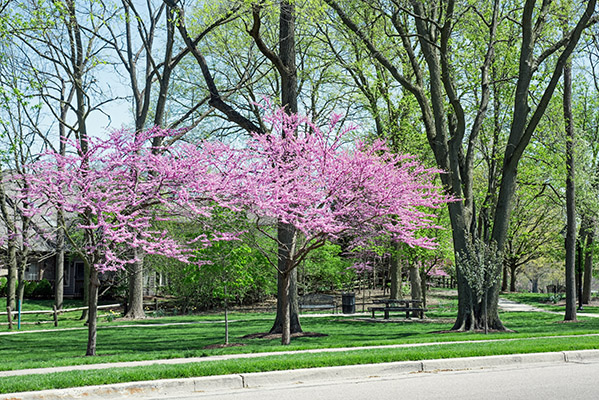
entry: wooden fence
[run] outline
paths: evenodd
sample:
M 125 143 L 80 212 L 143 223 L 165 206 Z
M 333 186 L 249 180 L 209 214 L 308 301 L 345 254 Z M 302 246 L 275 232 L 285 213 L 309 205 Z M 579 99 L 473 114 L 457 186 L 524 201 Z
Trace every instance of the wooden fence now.
M 62 313 L 87 310 L 88 308 L 87 306 L 74 308 L 57 310 L 56 306 L 54 305 L 52 310 L 39 310 L 21 311 L 20 313 L 21 315 L 52 314 L 53 318 L 54 326 L 57 327 L 58 325 L 58 315 Z M 6 312 L 0 312 L 0 316 L 6 315 L 8 319 L 8 323 L 9 329 L 12 329 L 14 324 L 13 319 L 18 316 L 19 312 L 11 309 L 12 308 L 8 307 Z M 101 305 L 96 308 L 100 309 L 111 309 L 118 308 L 122 306 L 121 304 L 112 304 L 108 305 Z

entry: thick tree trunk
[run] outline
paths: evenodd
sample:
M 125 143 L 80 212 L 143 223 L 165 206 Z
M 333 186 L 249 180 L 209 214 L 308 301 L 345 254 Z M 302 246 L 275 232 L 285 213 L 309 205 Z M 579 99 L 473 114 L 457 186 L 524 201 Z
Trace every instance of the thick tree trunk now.
M 143 270 L 144 254 L 140 249 L 134 248 L 133 251 L 133 257 L 136 261 L 130 265 L 129 274 L 128 309 L 125 318 L 134 319 L 141 319 L 145 318 L 145 313 L 143 307 Z
M 411 298 L 415 300 L 420 300 L 422 296 L 422 289 L 419 270 L 418 266 L 411 265 L 409 269 L 409 273 L 411 288 Z
M 424 282 L 421 282 L 420 273 L 418 266 L 411 265 L 409 271 L 410 280 L 411 286 L 411 298 L 415 300 L 423 300 L 423 288 Z M 411 315 L 414 317 L 418 317 L 420 313 L 413 311 Z
M 89 292 L 88 305 L 89 309 L 88 318 L 88 339 L 86 356 L 96 356 L 97 329 L 97 317 L 98 295 L 98 289 L 100 284 L 97 270 L 89 265 L 85 265 L 89 271 Z
M 277 315 L 270 333 L 285 333 L 286 313 L 289 313 L 290 333 L 302 332 L 299 320 L 299 313 L 297 289 L 297 270 L 287 271 L 288 261 L 292 255 L 289 250 L 293 248 L 295 236 L 295 231 L 292 226 L 279 222 L 278 230 L 279 252 L 278 266 L 279 271 L 286 272 L 287 277 L 278 274 Z M 281 103 L 289 113 L 298 113 L 297 98 L 297 78 L 295 32 L 295 12 L 293 4 L 287 0 L 283 0 L 280 6 L 279 29 L 279 59 L 283 67 L 279 69 L 281 80 Z M 283 304 L 286 300 L 288 306 Z
M 571 63 L 569 60 L 564 68 L 564 92 L 563 99 L 564 117 L 566 124 L 566 167 L 567 171 L 566 184 L 566 211 L 567 217 L 566 244 L 566 274 L 565 278 L 566 288 L 566 307 L 564 319 L 572 321 L 577 319 L 576 312 L 576 282 L 575 278 L 576 236 L 576 213 L 575 208 L 574 165 L 574 130 L 572 116 L 572 92 Z
M 403 298 L 402 289 L 402 265 L 401 260 L 398 254 L 399 248 L 400 247 L 399 243 L 394 243 L 395 250 L 395 254 L 391 257 L 390 274 L 390 278 L 391 282 L 390 287 L 390 299 L 399 299 Z
M 291 252 L 294 246 L 295 234 L 295 228 L 289 224 L 279 223 L 278 230 L 278 238 L 280 243 L 278 251 L 278 267 L 279 271 L 278 276 L 277 307 L 277 314 L 273 326 L 269 333 L 284 333 L 285 313 L 289 313 L 290 333 L 298 333 L 302 331 L 299 319 L 299 309 L 297 291 L 297 270 L 286 271 L 289 267 L 289 261 L 292 256 Z
M 474 303 L 472 290 L 460 269 L 458 268 L 456 274 L 456 279 L 458 291 L 458 314 L 452 330 L 466 331 L 471 330 L 478 329 L 476 322 Z M 467 230 L 464 215 L 463 204 L 459 203 L 450 203 L 448 206 L 449 210 L 454 248 L 455 255 L 462 255 L 467 254 L 466 244 L 467 238 Z

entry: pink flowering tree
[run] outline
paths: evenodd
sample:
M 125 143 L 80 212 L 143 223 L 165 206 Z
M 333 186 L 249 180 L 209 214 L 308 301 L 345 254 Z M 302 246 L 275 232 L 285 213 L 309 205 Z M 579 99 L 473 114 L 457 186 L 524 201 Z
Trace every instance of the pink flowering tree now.
M 222 143 L 204 142 L 199 145 L 184 144 L 164 150 L 149 147 L 152 138 L 170 133 L 156 129 L 136 135 L 118 131 L 105 140 L 89 140 L 85 150 L 74 142 L 75 154 L 64 156 L 51 152 L 31 167 L 32 173 L 27 176 L 30 189 L 27 195 L 36 212 L 47 214 L 56 209 L 65 209 L 75 230 L 66 228 L 68 242 L 89 268 L 90 296 L 88 355 L 95 355 L 98 273 L 119 269 L 132 262 L 131 249 L 174 258 L 187 263 L 196 262 L 191 244 L 208 246 L 210 241 L 236 239 L 241 232 L 212 233 L 209 238 L 202 234 L 188 243 L 180 243 L 171 238 L 166 231 L 155 230 L 153 221 L 163 219 L 174 221 L 194 218 L 208 222 L 215 206 L 243 213 L 267 237 L 278 243 L 279 251 L 268 259 L 283 278 L 286 295 L 282 296 L 283 324 L 282 343 L 290 343 L 290 322 L 288 295 L 290 275 L 311 251 L 333 240 L 351 238 L 351 246 L 363 246 L 383 233 L 395 241 L 426 248 L 434 247 L 434 240 L 418 233 L 433 226 L 428 209 L 438 207 L 450 200 L 430 182 L 438 171 L 423 167 L 414 157 L 393 155 L 381 141 L 370 144 L 348 141 L 350 129 L 338 129 L 336 116 L 326 129 L 321 129 L 304 116 L 286 114 L 283 110 L 276 110 L 264 118 L 271 128 L 269 135 L 254 135 L 243 149 Z M 279 229 L 287 229 L 291 240 L 280 243 L 270 228 L 279 222 Z
M 425 168 L 414 157 L 394 154 L 380 141 L 369 144 L 349 139 L 351 128 L 341 129 L 337 127 L 338 117 L 333 117 L 329 126 L 322 130 L 304 116 L 290 115 L 279 109 L 266 116 L 265 120 L 270 126 L 270 135 L 254 135 L 246 148 L 239 150 L 232 148 L 220 153 L 220 172 L 235 183 L 227 188 L 230 205 L 246 212 L 263 234 L 277 242 L 279 249 L 276 254 L 268 254 L 270 262 L 283 278 L 286 295 L 282 297 L 283 323 L 282 344 L 290 344 L 289 279 L 292 272 L 312 250 L 324 245 L 328 241 L 351 238 L 351 245 L 355 247 L 363 246 L 383 233 L 393 241 L 426 248 L 435 247 L 434 240 L 419 233 L 424 229 L 435 227 L 431 219 L 430 209 L 442 206 L 450 199 L 431 183 L 439 170 Z M 290 227 L 291 245 L 281 251 L 282 245 L 270 228 L 280 221 L 279 228 Z M 206 158 L 205 149 L 200 149 L 198 157 Z
M 44 154 L 41 160 L 30 166 L 32 173 L 25 176 L 29 189 L 24 195 L 33 206 L 30 212 L 48 215 L 61 208 L 68 216 L 64 228 L 69 245 L 85 264 L 89 279 L 89 332 L 86 355 L 96 355 L 97 301 L 100 273 L 121 269 L 136 261 L 132 254 L 132 248 L 147 254 L 156 254 L 177 259 L 183 262 L 200 264 L 190 245 L 192 241 L 208 247 L 210 242 L 205 235 L 198 236 L 189 243 L 181 243 L 171 238 L 166 230 L 156 230 L 153 223 L 157 219 L 177 221 L 198 216 L 208 217 L 213 206 L 224 204 L 219 185 L 228 185 L 225 175 L 211 174 L 211 160 L 202 160 L 197 152 L 193 161 L 185 157 L 186 149 L 163 151 L 149 146 L 153 138 L 177 133 L 154 129 L 135 135 L 125 131 L 114 132 L 108 139 L 88 139 L 85 150 L 76 142 L 70 143 L 75 152 L 66 156 L 52 151 Z M 230 240 L 232 235 L 213 233 L 211 240 Z M 186 188 L 192 178 L 196 189 L 192 192 Z

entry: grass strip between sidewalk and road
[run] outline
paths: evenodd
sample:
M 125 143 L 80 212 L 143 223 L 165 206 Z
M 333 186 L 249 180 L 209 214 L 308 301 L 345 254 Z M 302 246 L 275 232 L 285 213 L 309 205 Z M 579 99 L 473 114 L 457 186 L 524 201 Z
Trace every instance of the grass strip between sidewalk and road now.
M 507 341 L 501 340 L 473 343 L 440 343 L 432 345 L 401 348 L 377 348 L 329 353 L 302 353 L 239 359 L 199 362 L 186 364 L 168 365 L 160 364 L 145 366 L 96 370 L 70 371 L 46 374 L 14 376 L 0 378 L 0 393 L 10 393 L 118 383 L 164 379 L 170 379 L 295 369 L 364 364 L 417 360 L 496 355 L 594 349 L 599 349 L 599 342 L 596 336 L 570 336 L 566 337 L 524 338 Z

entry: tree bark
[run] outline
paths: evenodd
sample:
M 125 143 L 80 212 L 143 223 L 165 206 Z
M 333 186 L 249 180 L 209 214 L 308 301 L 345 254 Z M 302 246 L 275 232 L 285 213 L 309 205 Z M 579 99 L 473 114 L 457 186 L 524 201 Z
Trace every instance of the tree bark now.
M 297 294 L 297 270 L 294 268 L 288 272 L 295 242 L 295 230 L 293 226 L 279 222 L 278 231 L 277 236 L 280 242 L 278 250 L 278 258 L 277 303 L 277 312 L 273 326 L 269 333 L 285 334 L 286 314 L 288 314 L 288 321 L 290 333 L 298 333 L 303 331 L 299 319 L 299 308 Z
M 98 295 L 98 289 L 100 285 L 98 274 L 97 270 L 93 267 L 90 267 L 88 263 L 86 263 L 86 267 L 89 271 L 89 275 L 88 279 L 89 283 L 89 291 L 88 305 L 89 309 L 88 318 L 88 339 L 86 356 L 96 356 L 97 331 L 97 317 Z
M 9 239 L 7 247 L 8 266 L 7 287 L 7 306 L 14 310 L 16 309 L 16 304 L 17 282 L 18 282 L 17 275 L 17 245 L 14 239 Z
M 422 300 L 423 294 L 422 283 L 420 277 L 420 273 L 418 265 L 414 265 L 416 263 L 417 259 L 416 259 L 413 265 L 411 265 L 409 269 L 410 282 L 411 286 L 411 298 L 414 300 Z M 418 312 L 411 312 L 413 317 L 419 316 Z
M 516 287 L 517 275 L 516 277 L 517 264 L 513 263 L 511 263 L 510 266 L 510 292 L 516 292 Z
M 566 288 L 566 307 L 564 320 L 573 321 L 577 319 L 576 310 L 576 282 L 575 278 L 576 238 L 576 222 L 575 199 L 574 172 L 575 172 L 574 151 L 574 129 L 572 115 L 572 90 L 571 63 L 569 60 L 564 67 L 564 85 L 563 106 L 564 116 L 566 127 L 566 168 L 567 172 L 566 183 L 566 212 L 567 216 L 566 239 L 565 243 L 566 249 L 566 255 L 565 266 L 566 274 L 565 278 Z
M 63 308 L 64 290 L 64 273 L 65 251 L 64 249 L 65 245 L 65 241 L 63 229 L 64 225 L 64 215 L 63 210 L 59 209 L 57 211 L 57 228 L 58 226 L 56 241 L 57 252 L 55 259 L 56 263 L 55 268 L 54 293 L 56 310 L 60 310 Z
M 143 272 L 144 252 L 137 248 L 132 248 L 134 262 L 130 267 L 128 272 L 129 276 L 128 307 L 127 314 L 123 317 L 130 319 L 141 319 L 145 318 L 145 314 L 143 306 Z
M 390 274 L 391 285 L 390 286 L 390 299 L 399 299 L 403 298 L 402 289 L 402 265 L 401 260 L 398 253 L 399 253 L 400 244 L 394 242 L 395 252 L 391 259 Z
M 502 292 L 506 292 L 508 288 L 508 278 L 509 273 L 507 264 L 505 262 L 502 267 L 502 281 L 501 290 Z
M 587 235 L 586 239 L 584 255 L 584 272 L 583 293 L 583 297 L 582 302 L 585 304 L 589 304 L 591 300 L 591 286 L 592 282 L 593 260 L 593 250 L 595 231 L 595 221 L 591 221 L 590 225 L 587 231 Z
M 291 320 L 289 299 L 290 279 L 290 275 L 286 272 L 282 277 L 284 287 L 283 288 L 283 296 L 281 297 L 282 317 L 282 324 L 281 341 L 282 345 L 289 345 L 291 337 Z
M 84 291 L 83 296 L 84 294 L 83 303 L 89 306 L 90 298 L 90 281 L 89 276 L 90 278 L 90 266 L 88 262 L 84 261 Z M 86 321 L 86 325 L 88 322 L 89 312 L 89 308 L 84 310 L 83 309 L 80 319 Z
M 297 78 L 295 32 L 295 12 L 293 4 L 287 0 L 283 0 L 280 6 L 279 29 L 279 53 L 278 57 L 264 47 L 259 36 L 259 18 L 258 9 L 254 13 L 254 18 L 256 31 L 252 35 L 257 42 L 259 47 L 278 69 L 281 80 L 281 103 L 288 113 L 298 113 L 297 98 Z M 287 271 L 289 260 L 293 255 L 288 250 L 293 248 L 295 235 L 295 228 L 290 225 L 279 222 L 278 232 L 279 250 L 279 271 L 286 272 L 278 275 L 278 298 L 277 314 L 271 333 L 281 330 L 284 336 L 287 328 L 285 324 L 289 323 L 289 328 L 291 333 L 303 332 L 299 321 L 299 311 L 297 291 L 297 271 Z M 286 313 L 289 313 L 289 318 L 285 317 Z

